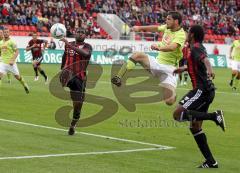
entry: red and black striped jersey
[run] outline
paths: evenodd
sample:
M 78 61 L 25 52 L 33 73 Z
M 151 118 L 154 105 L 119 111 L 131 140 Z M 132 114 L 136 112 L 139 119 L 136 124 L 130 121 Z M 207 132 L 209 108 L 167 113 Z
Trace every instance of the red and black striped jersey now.
M 75 76 L 83 80 L 86 80 L 86 70 L 90 60 L 92 51 L 92 47 L 90 44 L 86 43 L 79 44 L 74 41 L 75 42 L 69 42 L 69 44 L 80 49 L 84 49 L 85 51 L 89 52 L 89 56 L 84 56 L 75 51 L 68 46 L 65 46 L 65 49 L 62 61 L 62 69 L 68 70 L 69 71 Z
M 40 39 L 33 40 L 33 39 L 29 41 L 28 46 L 29 47 L 34 46 L 32 45 L 36 44 L 36 47 L 32 48 L 31 50 L 33 58 L 34 59 L 41 57 L 42 57 L 42 44 L 46 42 L 45 41 Z
M 189 57 L 190 51 L 189 44 L 187 43 L 186 42 L 182 50 L 183 54 L 183 59 L 187 59 L 188 55 Z
M 194 89 L 197 88 L 207 89 L 207 88 L 209 85 L 209 81 L 206 67 L 203 61 L 201 61 L 205 58 L 207 58 L 207 53 L 205 48 L 202 44 L 198 43 L 196 43 L 190 47 L 190 54 L 187 58 L 188 68 L 188 72 L 190 76 L 192 83 L 192 85 Z

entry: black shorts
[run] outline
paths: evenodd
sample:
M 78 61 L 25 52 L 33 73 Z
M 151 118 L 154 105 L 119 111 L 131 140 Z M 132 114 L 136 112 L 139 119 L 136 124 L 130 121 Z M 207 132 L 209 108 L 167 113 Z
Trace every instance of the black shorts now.
M 37 65 L 41 65 L 41 63 L 43 59 L 43 57 L 36 57 L 32 59 L 34 60 L 32 61 L 37 61 Z
M 194 110 L 202 112 L 207 112 L 210 104 L 211 104 L 215 96 L 215 91 L 214 89 L 210 91 L 203 90 L 198 88 L 197 88 L 190 91 L 180 100 L 179 104 L 183 106 L 183 108 L 187 109 L 188 110 Z
M 185 65 L 187 65 L 187 60 L 184 58 L 182 58 L 179 62 L 179 67 L 181 67 Z
M 82 101 L 80 102 L 84 101 L 85 95 L 85 93 L 86 81 L 78 78 L 79 77 L 74 77 L 68 81 L 67 86 L 68 87 L 69 87 L 72 100 L 75 101 Z

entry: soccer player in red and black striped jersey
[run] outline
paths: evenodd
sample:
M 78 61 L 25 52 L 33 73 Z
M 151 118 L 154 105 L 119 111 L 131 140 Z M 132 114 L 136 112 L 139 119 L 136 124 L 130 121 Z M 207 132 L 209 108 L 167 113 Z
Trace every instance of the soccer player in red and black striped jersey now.
M 201 25 L 195 25 L 190 28 L 188 35 L 188 41 L 190 45 L 190 54 L 187 58 L 187 67 L 180 67 L 174 71 L 175 74 L 180 73 L 187 70 L 190 76 L 192 83 L 193 89 L 190 91 L 182 98 L 173 114 L 175 120 L 182 122 L 183 121 L 190 121 L 191 125 L 190 129 L 201 152 L 206 160 L 204 163 L 199 166 L 199 168 L 218 168 L 218 164 L 215 160 L 212 154 L 208 145 L 206 136 L 202 129 L 202 122 L 205 120 L 210 120 L 214 122 L 219 126 L 225 131 L 225 123 L 222 109 L 212 113 L 208 113 L 208 109 L 213 100 L 215 96 L 215 88 L 212 80 L 215 76 L 212 68 L 207 56 L 206 50 L 202 43 L 204 38 L 204 31 Z
M 29 42 L 27 48 L 26 46 L 26 51 L 27 51 L 31 50 L 33 61 L 34 62 L 32 62 L 35 73 L 35 79 L 33 80 L 37 81 L 39 77 L 38 76 L 38 70 L 43 77 L 44 77 L 45 81 L 46 84 L 48 80 L 48 78 L 44 71 L 40 66 L 43 59 L 42 47 L 44 43 L 44 50 L 47 46 L 48 41 L 40 39 L 37 38 L 37 34 L 35 31 L 32 36 L 32 38 Z
M 89 63 L 91 57 L 92 51 L 92 46 L 89 44 L 84 42 L 86 35 L 86 33 L 84 29 L 80 28 L 76 30 L 75 41 L 71 42 L 69 42 L 64 38 L 60 39 L 65 43 L 65 49 L 64 54 L 62 60 L 62 67 L 61 65 L 62 72 L 60 76 L 60 80 L 62 84 L 62 86 L 65 86 L 70 88 L 70 92 L 71 98 L 73 102 L 73 117 L 68 133 L 69 135 L 73 135 L 75 133 L 75 129 L 76 125 L 80 118 L 80 115 L 84 99 L 85 93 L 86 82 L 87 78 L 86 73 L 87 67 Z

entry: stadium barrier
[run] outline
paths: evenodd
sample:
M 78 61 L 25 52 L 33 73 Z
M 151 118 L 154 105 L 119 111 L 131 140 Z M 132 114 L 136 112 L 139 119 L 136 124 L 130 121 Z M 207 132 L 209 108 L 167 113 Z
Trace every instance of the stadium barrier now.
M 156 57 L 157 52 L 150 49 L 151 45 L 157 42 L 147 41 L 149 42 L 144 41 L 140 41 L 118 40 L 112 40 L 90 39 L 86 39 L 86 42 L 92 45 L 93 49 L 92 62 L 102 64 L 112 64 L 112 62 L 116 60 L 128 58 L 129 53 L 137 51 L 145 52 L 151 56 Z M 228 58 L 230 50 L 230 45 L 217 45 L 219 50 L 220 55 L 212 55 L 213 49 L 216 44 L 204 44 L 211 62 L 214 67 L 229 67 L 230 62 Z M 20 51 L 20 55 L 17 61 L 21 63 L 31 63 L 31 52 L 26 52 L 25 49 L 27 45 L 31 38 L 32 37 L 14 36 L 10 38 L 12 38 L 16 43 Z M 43 63 L 61 63 L 61 58 L 63 53 L 64 45 L 61 41 L 54 39 L 56 46 L 56 50 L 52 50 L 48 49 L 44 51 L 44 59 Z M 40 39 L 49 40 L 49 37 L 42 37 Z M 75 38 L 68 38 L 69 41 L 73 41 Z
M 114 61 L 119 60 L 127 60 L 131 52 L 127 53 L 125 53 L 120 51 L 116 51 L 113 49 L 109 49 L 106 51 L 93 51 L 91 59 L 91 63 L 95 64 L 108 65 L 113 64 Z M 42 63 L 53 64 L 60 64 L 62 60 L 63 50 L 45 50 L 43 55 L 44 57 Z M 208 54 L 212 66 L 217 67 L 227 67 L 227 59 L 225 55 L 214 55 L 210 54 L 209 56 Z M 20 53 L 17 59 L 18 64 L 19 63 L 30 63 L 32 62 L 32 58 L 31 51 L 28 51 L 28 53 L 25 49 L 21 48 L 19 50 Z M 149 56 L 153 57 L 157 57 L 157 52 L 146 52 Z

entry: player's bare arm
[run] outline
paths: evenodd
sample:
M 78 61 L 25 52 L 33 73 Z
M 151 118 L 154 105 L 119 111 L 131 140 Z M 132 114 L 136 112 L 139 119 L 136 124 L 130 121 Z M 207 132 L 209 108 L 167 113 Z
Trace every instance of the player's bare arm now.
M 154 50 L 165 52 L 169 52 L 174 51 L 181 46 L 177 43 L 173 43 L 165 46 L 161 46 L 161 47 L 156 44 L 151 45 L 151 49 Z
M 26 51 L 29 51 L 35 47 L 36 47 L 37 44 L 33 44 L 32 46 L 28 46 L 26 47 Z
M 149 25 L 151 26 L 134 26 L 130 29 L 133 31 L 136 32 L 158 32 L 158 26 L 154 25 Z
M 209 60 L 207 59 L 209 58 L 205 58 L 202 60 L 205 65 L 205 66 L 207 70 L 208 77 L 211 79 L 214 79 L 215 77 L 215 73 L 214 75 L 213 69 L 211 65 Z
M 187 65 L 185 65 L 183 66 L 178 68 L 173 71 L 173 73 L 174 75 L 183 73 L 183 72 L 187 71 L 188 67 L 187 69 Z

